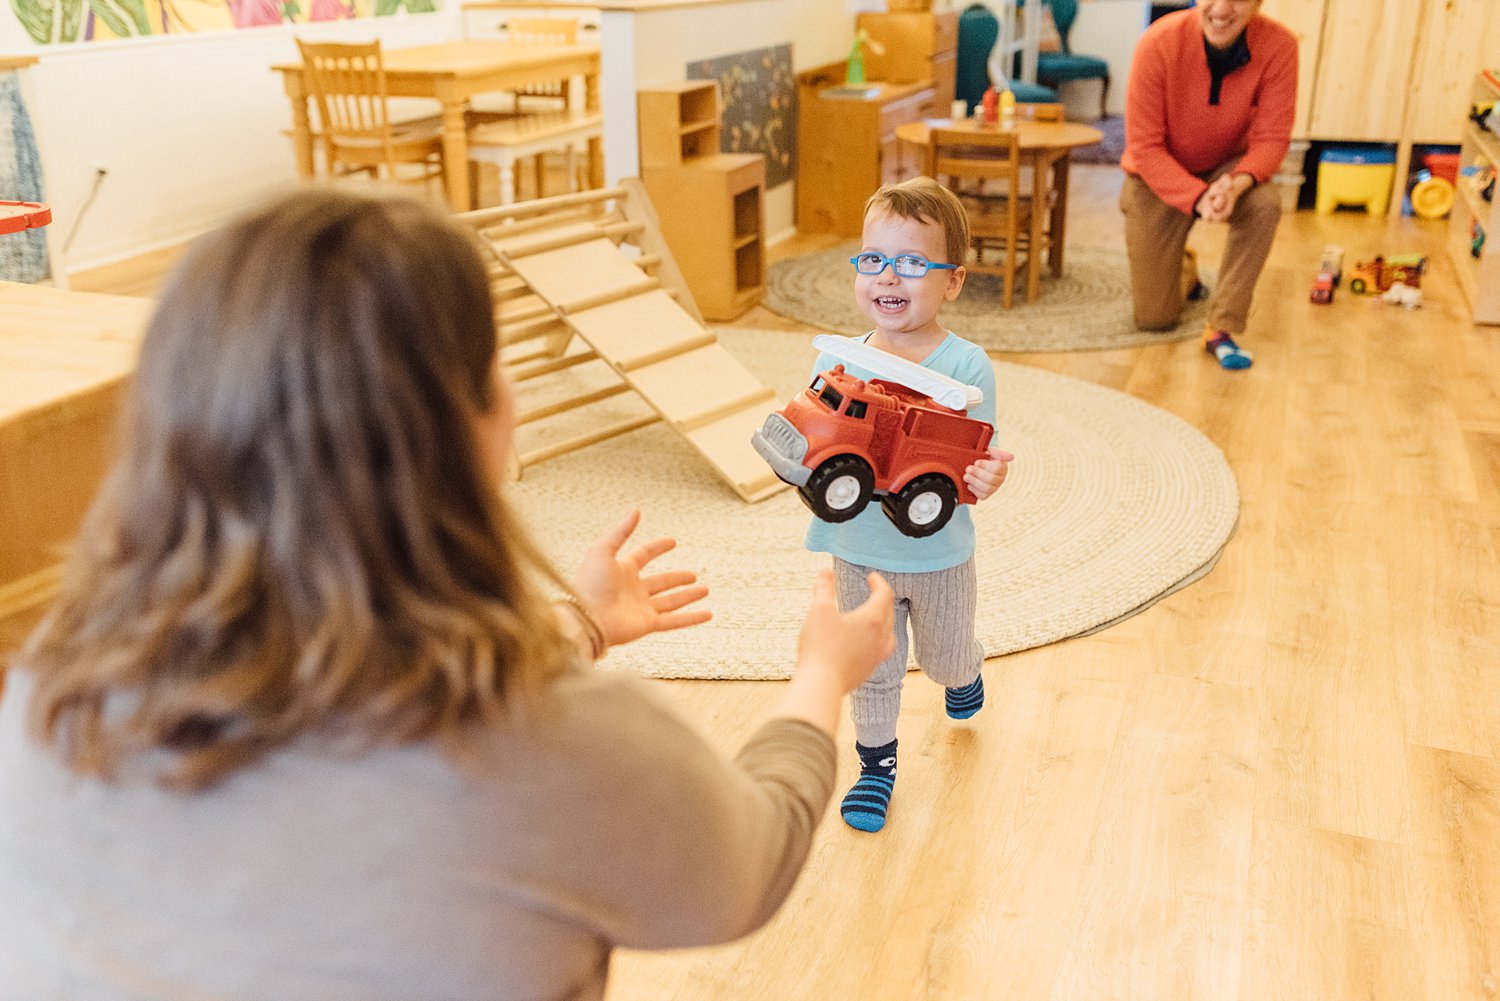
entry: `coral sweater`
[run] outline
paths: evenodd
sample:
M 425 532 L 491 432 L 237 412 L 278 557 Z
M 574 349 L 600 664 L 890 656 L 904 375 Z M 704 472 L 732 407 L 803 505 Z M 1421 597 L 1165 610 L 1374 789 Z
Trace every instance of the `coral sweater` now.
M 1198 11 L 1190 9 L 1163 16 L 1150 26 L 1137 44 L 1128 82 L 1125 114 L 1126 144 L 1121 163 L 1124 170 L 1140 177 L 1164 202 L 1189 214 L 1208 185 L 1198 177 L 1238 157 L 1236 171 L 1250 174 L 1258 184 L 1270 180 L 1286 154 L 1295 111 L 1298 65 L 1297 43 L 1291 31 L 1278 22 L 1257 14 L 1245 30 L 1250 62 L 1223 77 L 1218 104 L 1209 104 L 1212 83 Z

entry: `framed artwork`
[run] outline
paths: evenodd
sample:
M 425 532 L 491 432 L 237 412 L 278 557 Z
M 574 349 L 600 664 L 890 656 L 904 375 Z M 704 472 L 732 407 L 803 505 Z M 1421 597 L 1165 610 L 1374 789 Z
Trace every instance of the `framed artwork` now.
M 762 153 L 766 159 L 766 188 L 773 188 L 793 179 L 795 172 L 796 86 L 790 45 L 783 45 L 689 63 L 687 72 L 688 79 L 715 79 L 719 82 L 723 113 L 721 133 L 721 152 Z

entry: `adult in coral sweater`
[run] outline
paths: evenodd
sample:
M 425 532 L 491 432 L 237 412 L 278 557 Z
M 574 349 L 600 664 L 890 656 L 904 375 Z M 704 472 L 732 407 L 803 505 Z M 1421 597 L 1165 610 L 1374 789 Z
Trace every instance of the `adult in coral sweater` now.
M 1204 333 L 1205 348 L 1226 369 L 1249 368 L 1252 357 L 1235 342 L 1245 329 L 1254 288 L 1266 260 L 1281 212 L 1279 194 L 1268 184 L 1287 152 L 1294 113 L 1297 82 L 1297 46 L 1289 28 L 1260 14 L 1261 0 L 1201 0 L 1196 8 L 1172 13 L 1152 23 L 1138 44 L 1130 72 L 1125 115 L 1126 145 L 1121 164 L 1126 173 L 1120 201 L 1125 217 L 1136 325 L 1144 330 L 1168 329 L 1176 325 L 1185 300 L 1179 265 L 1194 220 L 1229 224 L 1229 234 Z

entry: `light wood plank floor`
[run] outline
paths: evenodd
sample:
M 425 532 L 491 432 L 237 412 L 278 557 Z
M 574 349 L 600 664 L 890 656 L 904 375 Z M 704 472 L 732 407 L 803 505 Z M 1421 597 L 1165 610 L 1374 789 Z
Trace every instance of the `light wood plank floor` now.
M 1284 220 L 1245 341 L 1257 358 L 1249 373 L 1222 373 L 1193 341 L 1106 352 L 1007 357 L 1116 388 L 1176 413 L 1225 450 L 1243 492 L 1240 524 L 1218 567 L 1205 579 L 1108 631 L 988 662 L 988 707 L 970 722 L 947 720 L 937 686 L 913 675 L 901 718 L 902 767 L 890 824 L 877 836 L 847 831 L 830 811 L 793 898 L 766 929 L 730 946 L 661 954 L 622 952 L 616 959 L 609 1001 L 735 999 L 1028 999 L 1480 1001 L 1500 995 L 1500 327 L 1473 327 L 1443 251 L 1443 224 L 1302 213 Z M 1422 309 L 1410 312 L 1340 292 L 1331 308 L 1306 301 L 1323 244 L 1344 245 L 1348 262 L 1380 252 L 1424 251 L 1433 257 Z M 727 753 L 737 747 L 778 692 L 777 683 L 656 682 Z M 1115 169 L 1076 167 L 1069 243 L 1123 245 Z M 149 292 L 153 277 L 116 273 L 102 288 Z M 757 307 L 739 325 L 774 329 L 794 326 Z M 775 249 L 780 256 L 829 245 L 829 239 L 798 238 Z M 852 776 L 851 730 L 839 736 L 843 779 Z M 1217 233 L 1197 237 L 1207 264 L 1217 262 Z

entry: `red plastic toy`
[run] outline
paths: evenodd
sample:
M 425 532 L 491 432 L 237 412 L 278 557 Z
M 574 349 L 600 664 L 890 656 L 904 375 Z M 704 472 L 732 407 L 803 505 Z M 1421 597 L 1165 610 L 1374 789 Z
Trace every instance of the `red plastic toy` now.
M 836 523 L 853 519 L 878 495 L 886 515 L 906 536 L 931 536 L 947 524 L 960 503 L 974 503 L 977 499 L 962 478 L 967 466 L 987 456 L 994 429 L 990 423 L 966 417 L 964 407 L 950 407 L 908 386 L 886 379 L 861 380 L 847 373 L 841 364 L 816 376 L 810 386 L 764 422 L 751 441 L 781 479 L 797 487 L 801 498 L 819 519 Z M 899 359 L 893 359 L 925 373 L 928 379 L 946 381 L 961 392 L 970 388 Z M 867 354 L 856 362 L 875 372 Z M 864 345 L 855 345 L 865 352 L 884 355 Z
M 48 225 L 52 220 L 50 207 L 41 203 L 0 200 L 0 235 L 18 232 L 32 228 L 38 228 Z

